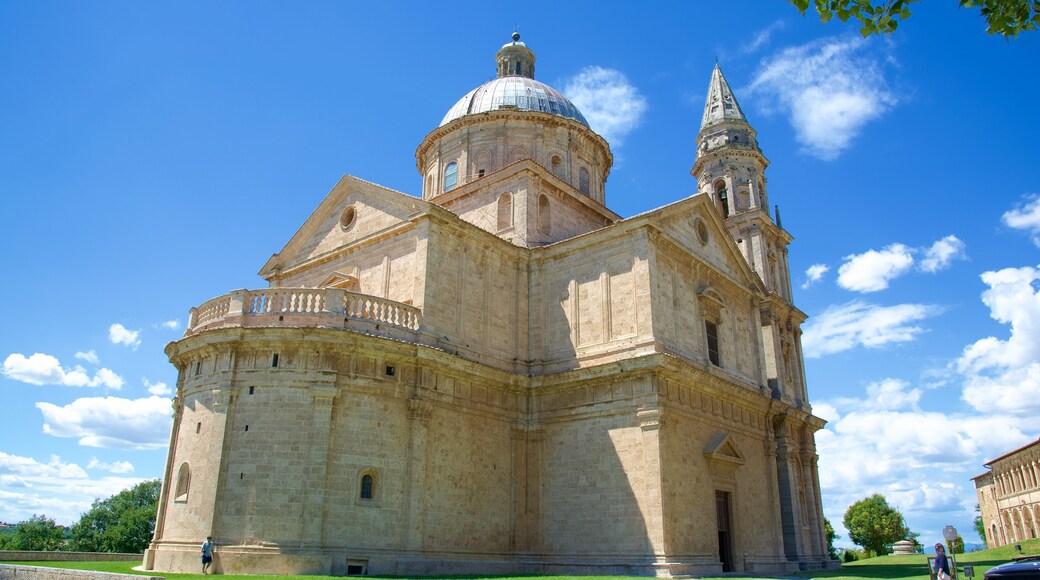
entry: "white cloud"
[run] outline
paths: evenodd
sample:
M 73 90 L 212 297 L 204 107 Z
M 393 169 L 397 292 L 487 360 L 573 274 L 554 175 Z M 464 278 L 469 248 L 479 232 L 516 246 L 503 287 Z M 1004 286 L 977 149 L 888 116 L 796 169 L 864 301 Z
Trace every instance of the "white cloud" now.
M 1009 227 L 1028 231 L 1034 244 L 1040 247 L 1040 196 L 1033 195 L 1029 197 L 1017 208 L 1010 210 L 1002 215 L 1002 221 Z
M 823 275 L 830 269 L 826 264 L 813 264 L 806 271 L 806 280 L 801 287 L 805 289 L 822 279 Z
M 87 469 L 96 469 L 106 471 L 117 474 L 122 474 L 133 473 L 134 467 L 130 462 L 124 461 L 118 461 L 111 463 L 107 463 L 100 461 L 95 457 L 90 460 L 87 466 Z
M 854 301 L 843 305 L 830 307 L 820 314 L 810 319 L 805 327 L 802 342 L 806 358 L 815 358 L 848 350 L 860 346 L 871 348 L 880 348 L 891 344 L 911 341 L 924 331 L 921 327 L 911 324 L 938 313 L 940 309 L 932 305 L 918 304 L 904 304 L 892 306 L 878 306 L 858 301 Z
M 180 321 L 176 319 L 172 319 L 174 320 L 169 320 L 161 322 L 160 326 L 167 329 L 175 330 L 180 328 Z
M 925 250 L 925 257 L 921 260 L 920 267 L 921 270 L 932 273 L 947 268 L 954 259 L 965 259 L 965 243 L 953 235 L 949 235 L 937 241 L 930 247 Z
M 890 280 L 898 277 L 910 269 L 914 261 L 910 248 L 902 244 L 892 244 L 880 251 L 870 250 L 861 254 L 855 254 L 844 257 L 845 263 L 839 268 L 838 285 L 848 290 L 860 292 L 874 292 L 886 289 Z
M 1024 267 L 985 272 L 980 277 L 989 288 L 982 293 L 982 300 L 990 309 L 991 318 L 1010 326 L 1009 336 L 1006 341 L 992 336 L 981 339 L 966 347 L 957 362 L 957 370 L 965 375 L 964 400 L 980 411 L 1000 411 L 1005 413 L 1035 415 L 1040 411 L 1040 316 L 1040 268 Z
M 982 472 L 984 462 L 1031 439 L 1023 433 L 1030 427 L 1027 419 L 1011 420 L 1004 415 L 973 412 L 962 414 L 933 410 L 941 399 L 952 395 L 941 391 L 924 391 L 900 379 L 884 378 L 866 386 L 864 396 L 816 403 L 813 412 L 829 421 L 827 427 L 816 434 L 821 487 L 825 513 L 840 536 L 840 544 L 850 545 L 841 522 L 843 514 L 849 505 L 874 493 L 881 493 L 905 516 L 909 527 L 927 536 L 937 534 L 945 523 L 971 520 L 976 499 L 970 478 Z
M 78 352 L 74 354 L 75 358 L 86 361 L 94 365 L 99 364 L 99 359 L 94 349 L 86 352 Z
M 8 454 L 0 451 L 0 503 L 3 507 L 3 519 L 13 522 L 26 520 L 34 514 L 45 514 L 61 525 L 72 525 L 79 519 L 81 514 L 90 508 L 92 501 L 97 498 L 107 498 L 142 481 L 142 479 L 119 476 L 106 476 L 99 479 L 92 479 L 83 468 L 73 463 L 66 462 L 53 454 L 45 464 L 32 458 Z
M 787 112 L 797 138 L 809 155 L 825 160 L 834 159 L 849 147 L 864 125 L 880 116 L 896 103 L 896 97 L 889 91 L 877 59 L 865 54 L 869 41 L 853 38 L 841 40 L 833 38 L 783 50 L 777 56 L 764 60 L 750 88 L 749 95 L 763 95 Z
M 141 343 L 139 337 L 140 331 L 132 331 L 128 329 L 121 324 L 115 323 L 110 326 L 109 333 L 109 338 L 112 343 L 117 344 L 122 344 L 136 350 Z
M 761 48 L 769 44 L 772 36 L 776 31 L 781 30 L 785 27 L 785 23 L 782 19 L 772 23 L 765 28 L 755 32 L 750 42 L 742 46 L 739 50 L 739 54 L 748 54 L 756 52 Z
M 64 369 L 56 357 L 41 353 L 35 353 L 28 357 L 18 353 L 13 353 L 6 358 L 3 364 L 2 374 L 12 379 L 36 385 L 55 384 L 70 386 L 85 386 L 92 387 L 103 386 L 117 390 L 121 388 L 124 383 L 123 379 L 107 368 L 101 368 L 91 378 L 82 367 L 77 366 L 70 370 Z
M 164 382 L 151 383 L 147 378 L 143 378 L 143 382 L 149 393 L 156 396 L 170 396 L 174 391 Z
M 61 407 L 50 403 L 39 402 L 35 405 L 44 415 L 44 432 L 53 436 L 66 438 L 71 437 L 79 438 L 80 446 L 128 449 L 155 449 L 167 445 L 172 422 L 170 399 L 153 396 L 134 400 L 112 397 L 81 398 Z
M 638 127 L 647 108 L 647 101 L 620 71 L 596 66 L 588 66 L 575 76 L 565 82 L 563 92 L 585 116 L 592 129 L 601 135 L 613 147 L 620 147 L 624 137 Z
M 11 474 L 29 478 L 34 477 L 41 477 L 63 479 L 87 478 L 87 474 L 82 468 L 75 464 L 63 462 L 58 455 L 52 455 L 49 462 L 45 464 L 30 458 L 11 455 L 0 451 L 0 474 L 7 475 Z

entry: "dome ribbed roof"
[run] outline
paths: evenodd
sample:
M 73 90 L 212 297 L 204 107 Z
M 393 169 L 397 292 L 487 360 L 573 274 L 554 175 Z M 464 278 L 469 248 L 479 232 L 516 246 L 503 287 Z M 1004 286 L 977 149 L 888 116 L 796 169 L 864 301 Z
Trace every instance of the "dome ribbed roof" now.
M 441 127 L 458 118 L 504 108 L 550 113 L 575 120 L 588 127 L 588 122 L 574 104 L 556 90 L 534 79 L 535 55 L 520 39 L 519 33 L 513 32 L 511 43 L 506 43 L 496 54 L 497 78 L 469 92 L 452 107 L 441 121 Z
M 472 90 L 459 100 L 446 114 L 439 126 L 443 126 L 462 116 L 482 113 L 507 107 L 521 110 L 545 112 L 576 120 L 584 125 L 589 126 L 588 122 L 576 106 L 560 93 L 548 85 L 524 76 L 506 76 L 491 81 Z

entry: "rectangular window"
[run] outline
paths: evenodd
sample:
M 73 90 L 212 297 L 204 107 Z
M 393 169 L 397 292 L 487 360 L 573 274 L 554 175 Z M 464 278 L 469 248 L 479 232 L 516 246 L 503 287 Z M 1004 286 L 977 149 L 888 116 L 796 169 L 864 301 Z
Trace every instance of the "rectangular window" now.
M 716 323 L 708 321 L 705 321 L 705 327 L 708 350 L 708 356 L 711 363 L 716 366 L 721 366 L 720 359 L 718 339 L 718 331 Z
M 255 391 L 255 386 L 249 386 L 248 393 L 249 395 L 253 395 Z
M 271 363 L 272 368 L 277 368 L 278 366 L 279 361 L 279 357 L 278 353 L 274 353 L 272 357 L 272 365 Z

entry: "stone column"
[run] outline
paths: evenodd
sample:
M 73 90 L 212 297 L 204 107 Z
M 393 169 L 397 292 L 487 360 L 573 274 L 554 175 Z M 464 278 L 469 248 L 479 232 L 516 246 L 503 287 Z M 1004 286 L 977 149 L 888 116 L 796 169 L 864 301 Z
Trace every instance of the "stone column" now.
M 519 422 L 512 428 L 513 460 L 512 494 L 513 504 L 513 522 L 510 549 L 515 553 L 532 553 L 541 551 L 538 523 L 540 512 L 540 490 L 541 482 L 540 471 L 543 434 L 542 430 Z
M 810 533 L 811 555 L 817 557 L 827 553 L 823 522 L 819 515 L 816 500 L 819 494 L 815 484 L 813 469 L 817 463 L 818 455 L 808 450 L 802 450 L 802 479 L 805 490 L 805 504 L 801 508 L 807 510 L 807 520 Z
M 302 519 L 301 544 L 317 546 L 322 545 L 325 516 L 325 498 L 330 442 L 332 435 L 331 422 L 334 400 L 338 390 L 334 385 L 311 385 L 310 390 L 312 402 L 312 423 L 306 427 L 310 434 L 310 444 L 306 452 L 309 456 L 309 463 L 313 466 L 302 483 L 304 494 L 301 517 Z
M 777 473 L 779 497 L 784 545 L 784 552 L 789 561 L 799 562 L 799 556 L 803 552 L 801 538 L 798 532 L 799 512 L 797 508 L 796 477 L 795 470 L 792 468 L 786 434 L 782 432 L 783 427 L 778 425 L 777 446 Z
M 641 493 L 636 490 L 636 495 L 641 506 L 646 526 L 647 537 L 655 555 L 659 558 L 666 555 L 664 536 L 662 479 L 660 441 L 661 429 L 663 423 L 661 409 L 654 407 L 638 411 L 637 415 L 642 433 L 644 488 Z
M 423 514 L 425 506 L 425 483 L 427 464 L 428 426 L 433 413 L 430 403 L 416 396 L 408 400 L 409 412 L 409 447 L 408 480 L 406 493 L 407 501 L 407 523 L 405 531 L 405 548 L 412 550 L 421 550 L 423 546 Z
M 764 468 L 766 472 L 766 479 L 768 483 L 770 518 L 763 521 L 763 526 L 769 528 L 770 538 L 773 549 L 773 556 L 780 560 L 784 558 L 784 553 L 782 537 L 782 517 L 779 496 L 777 445 L 767 433 Z

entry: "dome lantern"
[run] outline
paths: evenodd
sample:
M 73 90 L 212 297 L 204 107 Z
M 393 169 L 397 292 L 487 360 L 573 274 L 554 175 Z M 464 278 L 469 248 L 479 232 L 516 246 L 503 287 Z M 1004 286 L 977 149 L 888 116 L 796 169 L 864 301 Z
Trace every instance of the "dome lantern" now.
M 496 54 L 497 70 L 497 78 L 512 76 L 519 76 L 534 79 L 534 69 L 535 55 L 520 39 L 519 32 L 513 32 L 512 37 L 512 42 L 504 45 Z

